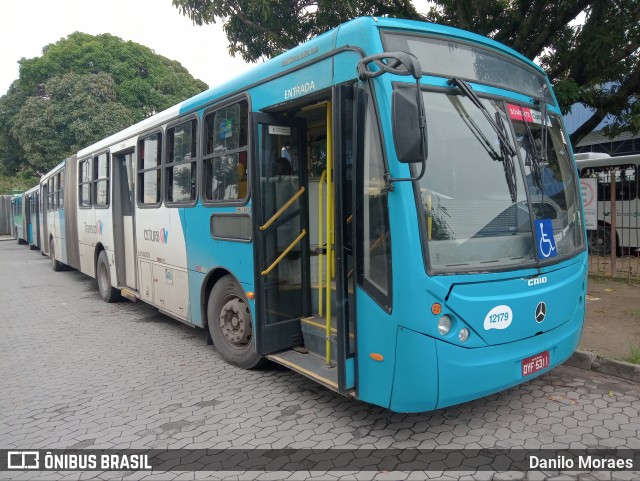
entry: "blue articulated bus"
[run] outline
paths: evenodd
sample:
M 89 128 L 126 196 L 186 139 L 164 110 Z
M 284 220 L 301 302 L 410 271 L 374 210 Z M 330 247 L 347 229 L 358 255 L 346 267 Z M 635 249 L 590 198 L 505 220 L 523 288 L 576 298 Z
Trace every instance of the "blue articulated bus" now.
M 360 17 L 256 67 L 247 74 L 216 87 L 78 152 L 42 178 L 43 236 L 41 244 L 58 270 L 64 263 L 96 278 L 103 299 L 110 302 L 120 297 L 147 302 L 184 323 L 205 329 L 223 360 L 250 369 L 267 359 L 286 366 L 337 392 L 399 412 L 429 411 L 485 396 L 536 377 L 565 361 L 578 346 L 584 318 L 587 266 L 584 225 L 575 164 L 556 100 L 543 70 L 518 53 L 488 38 L 433 23 Z

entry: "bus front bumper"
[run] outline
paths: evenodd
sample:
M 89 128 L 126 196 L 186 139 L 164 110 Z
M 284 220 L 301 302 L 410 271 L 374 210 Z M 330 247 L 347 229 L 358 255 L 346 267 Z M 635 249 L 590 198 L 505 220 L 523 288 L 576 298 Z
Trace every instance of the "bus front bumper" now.
M 469 349 L 441 341 L 407 329 L 401 328 L 398 334 L 396 354 L 396 368 L 390 409 L 399 412 L 419 412 L 448 407 L 492 394 L 530 380 L 550 371 L 570 357 L 577 347 L 581 336 L 584 314 L 584 307 L 576 309 L 574 318 L 554 329 L 536 336 L 505 344 Z M 522 361 L 545 351 L 549 352 L 550 366 L 523 377 Z

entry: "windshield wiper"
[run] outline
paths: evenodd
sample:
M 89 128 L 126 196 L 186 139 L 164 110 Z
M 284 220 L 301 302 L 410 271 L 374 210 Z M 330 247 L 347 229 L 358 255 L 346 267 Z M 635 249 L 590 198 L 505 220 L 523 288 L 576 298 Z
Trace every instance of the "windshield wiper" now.
M 546 121 L 547 113 L 547 104 L 546 99 L 548 92 L 548 88 L 546 82 L 542 85 L 542 96 L 540 99 L 536 99 L 536 103 L 541 106 L 541 123 L 542 127 L 541 136 L 541 153 L 540 158 L 546 165 L 547 159 L 547 151 L 548 133 L 548 129 Z
M 529 149 L 526 149 L 527 155 L 527 159 L 525 159 L 525 164 L 528 159 L 531 165 L 531 170 L 534 181 L 537 187 L 541 190 L 543 189 L 542 182 L 542 177 L 540 169 L 540 160 L 534 137 L 526 119 L 523 114 L 523 119 L 530 147 Z
M 501 143 L 501 145 L 503 156 L 503 162 L 505 174 L 512 201 L 513 203 L 517 203 L 517 191 L 516 168 L 515 163 L 513 159 L 515 155 L 515 150 L 513 155 L 511 155 L 507 152 L 505 152 L 505 148 L 507 145 L 511 146 L 511 144 L 505 144 Z M 506 137 L 506 129 L 500 112 L 496 110 L 495 114 L 496 122 L 500 132 Z
M 453 77 L 448 80 L 448 84 L 459 88 L 462 93 L 481 111 L 498 137 L 500 144 L 500 148 L 502 155 L 497 157 L 491 156 L 496 160 L 502 160 L 504 165 L 505 175 L 512 201 L 517 203 L 517 186 L 515 168 L 515 164 L 512 158 L 516 155 L 516 151 L 507 136 L 503 120 L 498 111 L 496 111 L 496 120 L 492 118 L 489 112 L 467 82 L 457 77 Z M 491 151 L 495 152 L 491 145 Z
M 516 155 L 515 149 L 505 134 L 500 128 L 496 122 L 492 119 L 490 114 L 486 108 L 467 82 L 457 77 L 453 77 L 448 80 L 448 85 L 457 86 L 464 95 L 471 100 L 471 101 L 484 115 L 498 137 L 502 148 L 504 148 L 508 154 L 512 157 Z
M 502 159 L 503 154 L 501 155 L 494 147 L 490 140 L 485 135 L 482 130 L 473 119 L 466 111 L 460 102 L 456 100 L 451 103 L 460 116 L 462 120 L 468 127 L 479 142 L 485 149 L 492 160 L 499 161 Z

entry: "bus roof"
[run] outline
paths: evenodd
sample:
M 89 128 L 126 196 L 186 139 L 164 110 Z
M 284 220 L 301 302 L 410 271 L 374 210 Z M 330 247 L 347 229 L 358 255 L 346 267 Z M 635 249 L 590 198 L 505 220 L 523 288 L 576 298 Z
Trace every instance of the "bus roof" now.
M 578 168 L 605 166 L 611 166 L 631 164 L 640 164 L 640 155 L 636 154 L 632 155 L 611 157 L 606 154 L 599 156 L 584 156 L 584 154 L 575 154 L 576 164 Z
M 455 28 L 427 22 L 389 18 L 361 17 L 345 23 L 265 62 L 256 66 L 243 74 L 220 85 L 209 89 L 172 107 L 78 151 L 78 157 L 83 157 L 100 151 L 156 128 L 181 115 L 195 111 L 211 103 L 248 90 L 274 76 L 283 74 L 306 62 L 342 46 L 340 37 L 365 39 L 375 33 L 377 41 L 380 42 L 377 29 L 411 30 L 475 42 L 500 51 L 526 64 L 543 74 L 543 70 L 529 59 L 503 44 L 477 34 Z M 365 50 L 366 55 L 375 52 Z
M 62 161 L 46 173 L 41 176 L 40 181 L 41 182 L 45 179 L 46 179 L 59 170 L 64 167 L 68 158 Z

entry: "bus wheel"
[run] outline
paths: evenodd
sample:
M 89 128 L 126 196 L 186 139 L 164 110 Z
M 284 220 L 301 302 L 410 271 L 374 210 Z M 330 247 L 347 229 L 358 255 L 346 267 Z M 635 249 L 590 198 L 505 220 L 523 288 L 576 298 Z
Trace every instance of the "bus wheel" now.
M 61 271 L 63 267 L 61 262 L 57 261 L 55 257 L 54 241 L 51 238 L 50 243 L 50 255 L 51 263 L 53 271 L 57 272 Z
M 595 231 L 588 231 L 588 249 L 589 253 L 596 255 L 609 255 L 611 252 L 612 245 L 610 232 L 606 231 L 602 229 L 599 229 Z
M 96 266 L 96 277 L 101 297 L 105 302 L 110 303 L 120 300 L 120 293 L 118 289 L 114 288 L 111 284 L 109 263 L 107 254 L 104 250 L 100 252 Z
M 232 277 L 227 275 L 218 280 L 210 294 L 207 308 L 208 328 L 216 348 L 224 360 L 229 363 L 245 369 L 250 369 L 258 366 L 262 362 L 262 358 L 256 353 L 255 337 L 253 335 L 252 319 L 248 303 L 241 288 Z

